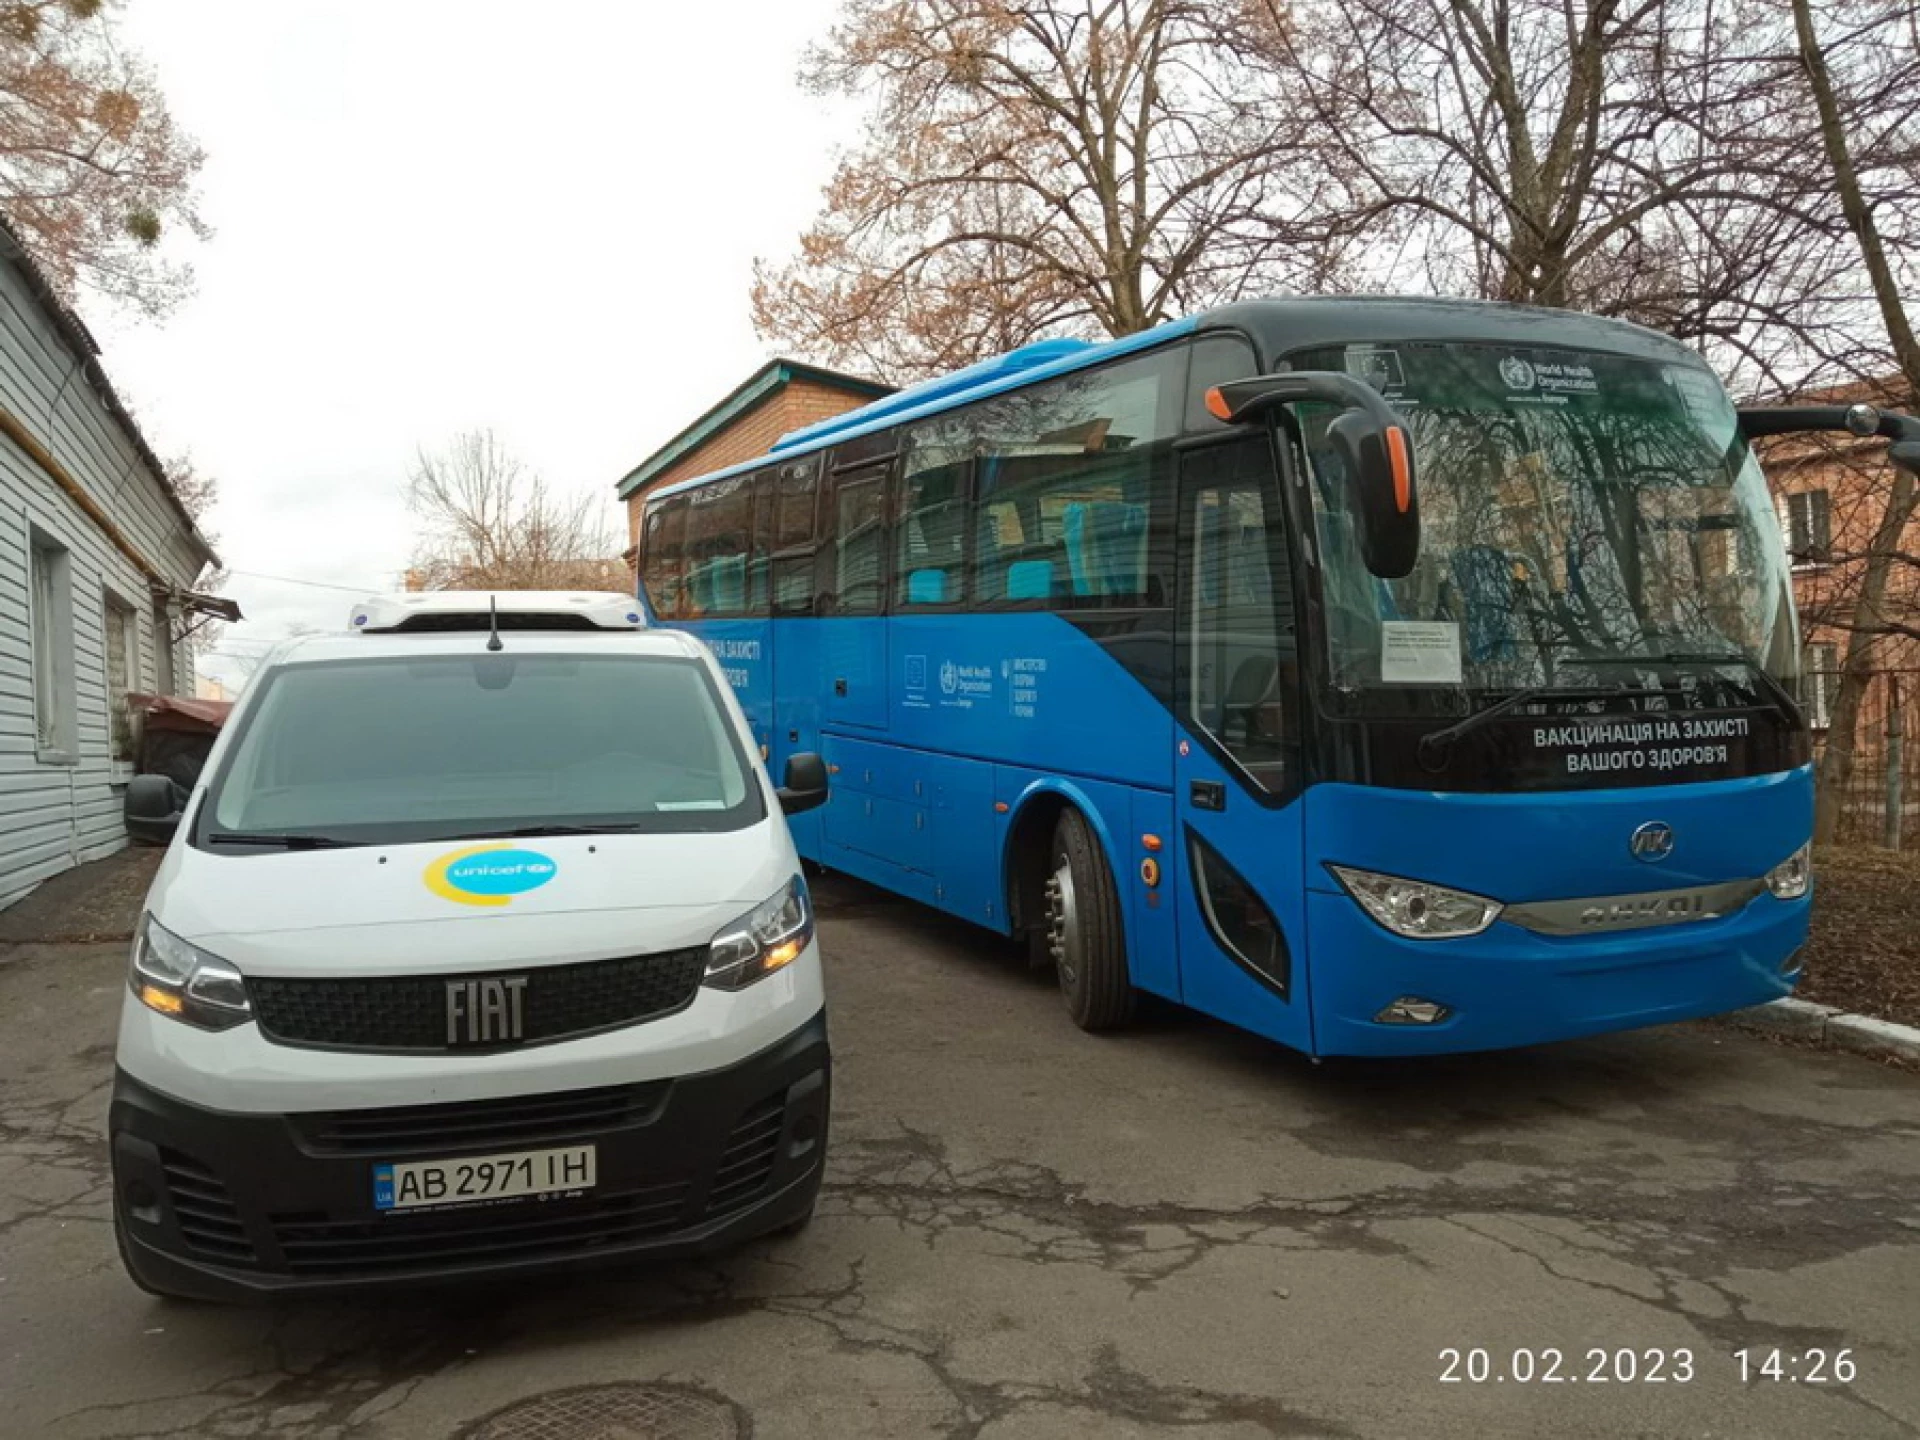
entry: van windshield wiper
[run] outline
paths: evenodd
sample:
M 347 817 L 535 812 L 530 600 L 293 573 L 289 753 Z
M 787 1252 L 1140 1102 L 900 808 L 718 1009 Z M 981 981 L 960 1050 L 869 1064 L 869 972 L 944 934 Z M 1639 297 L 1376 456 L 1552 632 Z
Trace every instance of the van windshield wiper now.
M 256 832 L 212 832 L 207 837 L 208 843 L 250 846 L 270 846 L 289 849 L 344 848 L 357 846 L 365 843 L 316 834 Z
M 1736 666 L 1746 670 L 1755 677 L 1772 700 L 1790 717 L 1798 717 L 1798 701 L 1764 665 L 1744 652 L 1703 652 L 1671 651 L 1655 655 L 1639 656 L 1628 655 L 1580 657 L 1576 663 L 1593 666 L 1637 666 L 1643 668 L 1659 666 L 1676 667 L 1694 665 Z
M 1523 688 L 1494 704 L 1467 716 L 1451 725 L 1423 736 L 1418 746 L 1421 762 L 1436 766 L 1442 763 L 1451 747 L 1457 740 L 1499 717 L 1527 704 L 1546 701 L 1590 701 L 1597 697 L 1593 688 L 1577 689 L 1543 685 Z
M 635 833 L 641 827 L 635 822 L 621 822 L 587 825 L 555 822 L 535 824 L 473 833 L 450 838 L 479 840 L 549 836 L 592 835 Z

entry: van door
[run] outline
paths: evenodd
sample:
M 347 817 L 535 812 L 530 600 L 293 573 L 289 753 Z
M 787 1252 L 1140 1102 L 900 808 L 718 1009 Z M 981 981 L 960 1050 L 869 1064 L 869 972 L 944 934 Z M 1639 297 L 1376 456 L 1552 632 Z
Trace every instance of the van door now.
M 1223 436 L 1179 451 L 1176 703 L 1180 723 L 1175 758 L 1176 866 L 1181 995 L 1186 1004 L 1301 1050 L 1312 1050 L 1305 930 L 1300 682 L 1288 541 L 1271 437 L 1265 433 Z

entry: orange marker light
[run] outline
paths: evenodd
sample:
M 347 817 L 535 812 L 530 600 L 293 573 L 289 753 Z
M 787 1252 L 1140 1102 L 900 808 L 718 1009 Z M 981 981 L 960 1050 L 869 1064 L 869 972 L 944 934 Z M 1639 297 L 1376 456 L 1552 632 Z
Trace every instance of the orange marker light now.
M 1219 387 L 1212 387 L 1205 392 L 1204 401 L 1207 412 L 1222 422 L 1232 422 L 1232 411 Z
M 768 951 L 763 964 L 763 971 L 768 973 L 784 967 L 799 957 L 805 945 L 801 939 L 796 938 L 782 942 Z
M 1156 852 L 1162 849 L 1163 842 L 1159 836 L 1150 833 L 1142 835 L 1141 839 L 1142 847 L 1151 852 Z
M 996 813 L 1006 813 L 1010 810 L 1010 806 L 1008 802 L 996 801 L 993 807 Z
M 184 1009 L 184 1001 L 180 995 L 164 990 L 150 984 L 144 984 L 139 993 L 140 1000 L 150 1008 L 167 1015 L 180 1015 Z
M 1385 437 L 1393 483 L 1396 509 L 1404 515 L 1410 508 L 1412 496 L 1411 467 L 1405 432 L 1397 425 L 1386 428 Z

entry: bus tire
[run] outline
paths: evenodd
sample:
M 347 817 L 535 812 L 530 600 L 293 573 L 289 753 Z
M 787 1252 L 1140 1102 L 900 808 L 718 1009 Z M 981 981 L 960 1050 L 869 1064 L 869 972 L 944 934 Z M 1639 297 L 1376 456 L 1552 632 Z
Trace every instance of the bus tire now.
M 1118 893 L 1097 839 L 1079 810 L 1066 808 L 1057 821 L 1051 849 L 1052 869 L 1046 883 L 1048 943 L 1068 1013 L 1081 1029 L 1095 1033 L 1123 1026 L 1132 1016 L 1136 996 L 1130 981 Z

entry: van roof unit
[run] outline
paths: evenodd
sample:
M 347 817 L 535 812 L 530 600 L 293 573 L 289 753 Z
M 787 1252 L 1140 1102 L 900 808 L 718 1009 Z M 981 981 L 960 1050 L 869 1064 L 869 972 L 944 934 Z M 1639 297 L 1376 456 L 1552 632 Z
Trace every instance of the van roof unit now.
M 348 628 L 359 633 L 443 633 L 451 631 L 637 631 L 646 627 L 637 599 L 613 592 L 500 591 L 407 592 L 369 597 L 353 607 Z

